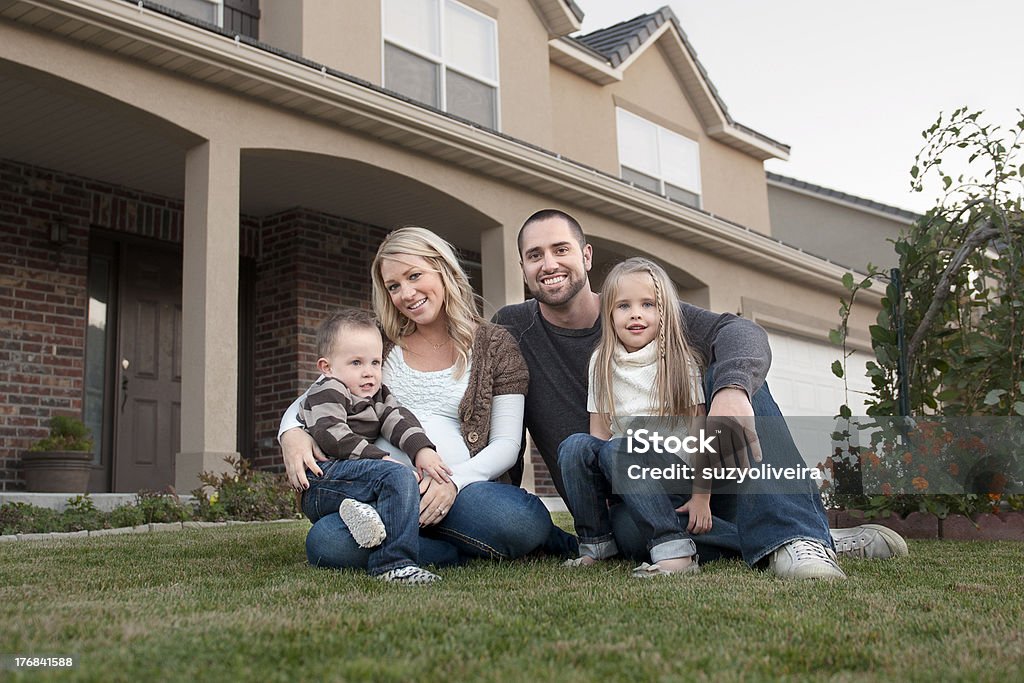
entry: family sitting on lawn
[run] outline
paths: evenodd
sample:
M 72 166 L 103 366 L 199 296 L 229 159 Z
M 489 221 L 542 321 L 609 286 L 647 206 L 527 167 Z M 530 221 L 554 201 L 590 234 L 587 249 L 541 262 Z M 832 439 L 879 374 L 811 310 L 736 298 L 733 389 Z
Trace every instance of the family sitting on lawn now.
M 425 566 L 445 567 L 473 558 L 514 559 L 537 551 L 570 559 L 566 564 L 580 567 L 619 553 L 643 564 L 633 572 L 640 577 L 699 572 L 698 558 L 742 557 L 751 567 L 763 566 L 782 578 L 845 578 L 835 555 L 890 557 L 908 553 L 901 536 L 874 524 L 831 532 L 813 480 L 801 492 L 779 491 L 754 481 L 739 495 L 655 491 L 615 495 L 613 482 L 621 415 L 707 415 L 707 419 L 729 420 L 746 439 L 735 462 L 789 463 L 799 456 L 782 419 L 755 422 L 755 416 L 782 416 L 763 381 L 771 359 L 766 334 L 758 325 L 732 314 L 719 315 L 679 301 L 665 271 L 648 259 L 629 259 L 608 275 L 604 303 L 588 282 L 593 252 L 576 220 L 560 210 L 544 210 L 529 216 L 517 237 L 523 276 L 533 299 L 500 309 L 490 324 L 479 316 L 470 283 L 450 244 L 425 228 L 403 227 L 386 236 L 371 266 L 374 311 L 384 339 L 361 318 L 326 321 L 318 341 L 320 379 L 286 411 L 279 435 L 289 481 L 303 493 L 302 509 L 313 523 L 306 542 L 308 562 L 315 566 L 363 569 L 386 580 L 417 584 L 438 579 Z M 555 527 L 542 501 L 518 486 L 517 476 L 524 421 L 574 519 L 579 539 Z

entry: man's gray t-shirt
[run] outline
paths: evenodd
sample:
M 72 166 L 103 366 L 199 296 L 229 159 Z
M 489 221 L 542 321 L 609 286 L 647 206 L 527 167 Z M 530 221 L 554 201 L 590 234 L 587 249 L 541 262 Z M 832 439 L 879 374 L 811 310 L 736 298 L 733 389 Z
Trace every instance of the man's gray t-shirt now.
M 557 465 L 558 445 L 571 434 L 589 432 L 589 416 L 587 409 L 588 364 L 601 336 L 600 318 L 590 328 L 566 329 L 551 324 L 541 316 L 538 302 L 532 299 L 523 303 L 505 306 L 494 315 L 493 322 L 505 326 L 518 342 L 530 372 L 529 390 L 526 398 L 525 423 L 550 472 L 559 494 L 565 498 L 561 472 Z M 770 364 L 771 356 L 766 333 L 755 323 L 731 314 L 717 314 L 681 301 L 680 308 L 688 341 L 702 357 L 705 365 L 714 364 L 713 388 L 706 396 L 709 402 L 717 390 L 728 386 L 742 387 L 750 397 L 762 386 Z

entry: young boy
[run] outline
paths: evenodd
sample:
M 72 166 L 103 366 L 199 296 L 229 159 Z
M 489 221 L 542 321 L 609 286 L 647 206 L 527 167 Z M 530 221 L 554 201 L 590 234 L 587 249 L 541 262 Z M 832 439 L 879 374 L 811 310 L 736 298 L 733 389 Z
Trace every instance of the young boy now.
M 324 376 L 312 385 L 301 402 L 299 419 L 330 461 L 322 465 L 323 476 L 310 475 L 310 486 L 302 498 L 303 513 L 313 522 L 337 510 L 359 547 L 370 548 L 367 572 L 384 580 L 409 584 L 430 583 L 441 578 L 417 566 L 419 503 L 418 477 L 416 471 L 390 458 L 386 452 L 372 444 L 380 435 L 407 453 L 413 454 L 416 468 L 441 479 L 447 470 L 413 413 L 400 406 L 381 381 L 383 341 L 374 318 L 368 312 L 350 309 L 334 314 L 320 325 L 317 336 L 318 368 Z

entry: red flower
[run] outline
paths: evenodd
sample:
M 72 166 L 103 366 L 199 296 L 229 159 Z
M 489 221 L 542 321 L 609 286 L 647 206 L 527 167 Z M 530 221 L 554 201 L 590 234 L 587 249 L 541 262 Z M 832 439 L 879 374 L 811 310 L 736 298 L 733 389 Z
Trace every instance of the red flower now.
M 892 488 L 890 483 L 884 483 L 881 488 L 882 492 L 884 496 L 892 496 Z
M 949 473 L 953 476 L 958 476 L 959 472 L 959 468 L 957 463 L 951 463 L 949 466 Z
M 919 491 L 923 491 L 927 489 L 929 485 L 928 481 L 922 477 L 914 477 L 911 482 L 915 489 Z

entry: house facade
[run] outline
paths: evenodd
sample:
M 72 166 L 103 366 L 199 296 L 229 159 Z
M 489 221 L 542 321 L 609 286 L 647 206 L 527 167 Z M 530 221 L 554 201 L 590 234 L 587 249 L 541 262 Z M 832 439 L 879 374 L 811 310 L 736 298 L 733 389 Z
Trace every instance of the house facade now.
M 368 263 L 387 230 L 406 223 L 429 227 L 458 246 L 485 302 L 485 315 L 524 298 L 515 239 L 522 220 L 539 208 L 558 207 L 578 216 L 596 248 L 595 287 L 612 262 L 642 253 L 664 264 L 686 300 L 715 310 L 737 312 L 801 343 L 822 343 L 834 322 L 844 267 L 785 244 L 774 235 L 763 161 L 788 156 L 788 147 L 733 120 L 668 8 L 580 37 L 581 12 L 570 0 L 296 0 L 264 3 L 250 0 L 0 0 L 0 362 L 0 491 L 21 489 L 20 456 L 55 414 L 82 415 L 96 439 L 91 491 L 192 490 L 201 471 L 222 469 L 224 455 L 241 454 L 260 467 L 281 467 L 275 429 L 282 410 L 315 378 L 314 332 L 320 319 L 341 305 L 369 307 Z M 529 474 L 538 493 L 552 492 L 540 465 Z M 858 311 L 854 325 L 865 331 L 874 313 L 870 304 Z

